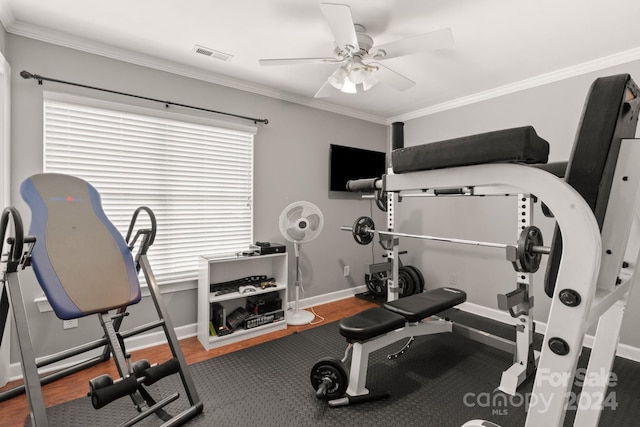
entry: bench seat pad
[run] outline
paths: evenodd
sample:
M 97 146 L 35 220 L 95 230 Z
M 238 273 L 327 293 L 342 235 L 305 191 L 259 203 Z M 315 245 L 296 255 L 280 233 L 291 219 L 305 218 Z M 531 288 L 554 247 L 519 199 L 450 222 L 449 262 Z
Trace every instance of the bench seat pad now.
M 534 128 L 530 126 L 524 126 L 463 137 L 392 150 L 392 164 L 394 173 L 404 173 L 414 171 L 447 168 L 497 162 L 514 162 L 532 164 L 548 162 L 549 143 L 545 140 L 538 136 Z
M 400 315 L 384 309 L 380 307 L 375 307 L 343 319 L 340 322 L 340 334 L 350 341 L 365 341 L 371 338 L 376 337 L 400 328 L 404 326 L 406 322 L 405 318 Z
M 416 322 L 466 301 L 466 293 L 458 289 L 447 287 L 443 287 L 408 296 L 395 301 L 385 303 L 384 308 L 389 311 L 399 314 L 405 318 L 407 322 Z

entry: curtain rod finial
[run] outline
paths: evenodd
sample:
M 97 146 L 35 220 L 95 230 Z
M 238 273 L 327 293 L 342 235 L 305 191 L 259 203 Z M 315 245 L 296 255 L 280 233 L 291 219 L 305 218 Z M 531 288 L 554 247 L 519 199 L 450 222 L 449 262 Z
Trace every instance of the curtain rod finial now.
M 34 75 L 25 70 L 24 70 L 20 72 L 20 76 L 24 79 L 27 79 L 34 78 Z

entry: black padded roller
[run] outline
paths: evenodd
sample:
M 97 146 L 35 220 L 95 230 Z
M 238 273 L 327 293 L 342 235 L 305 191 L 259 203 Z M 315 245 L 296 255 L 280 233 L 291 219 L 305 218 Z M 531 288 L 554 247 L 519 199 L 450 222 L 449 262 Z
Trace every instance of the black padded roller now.
M 132 394 L 136 391 L 138 386 L 136 376 L 131 376 L 109 386 L 93 390 L 91 397 L 92 404 L 95 409 L 100 409 L 113 401 L 121 397 Z
M 404 148 L 404 122 L 394 122 L 391 126 L 392 150 L 392 151 L 398 149 Z
M 346 185 L 346 190 L 353 192 L 374 192 L 381 187 L 376 187 L 376 183 L 381 180 L 379 178 L 371 178 L 367 179 L 349 180 Z
M 153 384 L 161 379 L 165 377 L 177 373 L 180 369 L 179 361 L 175 358 L 173 358 L 157 366 L 150 367 L 143 372 L 144 380 L 144 385 L 149 386 Z
M 549 143 L 545 140 L 538 136 L 534 128 L 530 126 L 520 127 L 489 132 L 398 149 L 392 150 L 392 164 L 394 173 L 400 173 L 465 166 L 498 162 L 512 162 L 534 164 L 548 162 Z

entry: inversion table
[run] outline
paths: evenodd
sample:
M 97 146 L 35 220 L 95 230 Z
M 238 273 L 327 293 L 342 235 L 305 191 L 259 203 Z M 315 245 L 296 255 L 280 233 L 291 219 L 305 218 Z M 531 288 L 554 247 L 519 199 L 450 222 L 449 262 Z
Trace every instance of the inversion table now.
M 21 184 L 21 195 L 30 207 L 32 215 L 30 235 L 24 236 L 20 214 L 12 206 L 3 211 L 0 233 L 4 245 L 9 218 L 13 220 L 13 237 L 8 238 L 9 254 L 4 263 L 4 291 L 8 296 L 15 321 L 24 381 L 24 386 L 8 392 L 2 397 L 10 397 L 22 391 L 26 391 L 34 427 L 48 425 L 40 383 L 46 383 L 113 357 L 119 376 L 116 380 L 105 374 L 89 381 L 89 394 L 94 408 L 99 409 L 119 398 L 129 396 L 139 414 L 121 425 L 132 425 L 154 413 L 168 425 L 179 425 L 201 413 L 203 408 L 147 257 L 147 251 L 155 239 L 156 225 L 155 217 L 149 208 L 142 207 L 134 212 L 125 240 L 106 216 L 102 208 L 100 196 L 95 188 L 84 180 L 69 175 L 46 173 L 32 176 Z M 38 281 L 57 317 L 67 320 L 96 314 L 105 334 L 102 338 L 56 354 L 36 359 L 33 347 L 17 271 L 32 266 Z M 152 365 L 146 360 L 132 362 L 124 347 L 126 338 L 161 327 L 165 335 L 173 357 L 160 364 Z M 138 275 L 140 269 L 143 273 L 159 319 L 126 331 L 119 331 L 123 318 L 128 315 L 127 307 L 141 301 L 141 291 Z M 163 408 L 180 397 L 180 390 L 156 401 L 146 387 L 169 375 L 179 375 L 189 407 L 172 417 Z M 102 356 L 91 358 L 39 380 L 38 368 L 99 348 L 104 348 Z M 138 213 L 146 213 L 151 227 L 138 230 L 132 237 Z M 131 252 L 137 247 L 135 258 Z

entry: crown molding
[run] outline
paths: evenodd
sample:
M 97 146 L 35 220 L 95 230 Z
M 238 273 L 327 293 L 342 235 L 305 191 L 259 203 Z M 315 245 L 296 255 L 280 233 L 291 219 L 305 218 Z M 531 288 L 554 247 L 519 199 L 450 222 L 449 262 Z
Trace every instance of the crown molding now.
M 640 47 L 629 50 L 573 66 L 568 67 L 503 86 L 474 94 L 396 116 L 388 119 L 386 123 L 388 125 L 394 122 L 401 122 L 418 118 L 487 100 L 552 83 L 619 65 L 640 59 Z
M 293 103 L 379 124 L 386 124 L 386 118 L 306 97 L 292 94 L 265 86 L 227 77 L 194 67 L 187 66 L 174 62 L 116 47 L 88 40 L 17 21 L 7 26 L 9 33 L 97 55 L 178 75 L 203 81 L 210 83 Z
M 529 89 L 637 60 L 640 60 L 640 48 L 636 48 L 573 66 L 568 67 L 503 86 L 391 117 L 383 117 L 332 104 L 327 102 L 282 91 L 269 87 L 231 78 L 174 62 L 116 47 L 88 40 L 17 21 L 9 9 L 0 2 L 0 19 L 9 33 L 122 61 L 235 89 L 297 104 L 362 120 L 385 125 L 389 125 L 394 122 L 402 122 L 426 116 Z
M 13 13 L 6 2 L 0 2 L 0 22 L 6 31 L 9 32 L 9 28 L 15 23 L 15 17 Z

